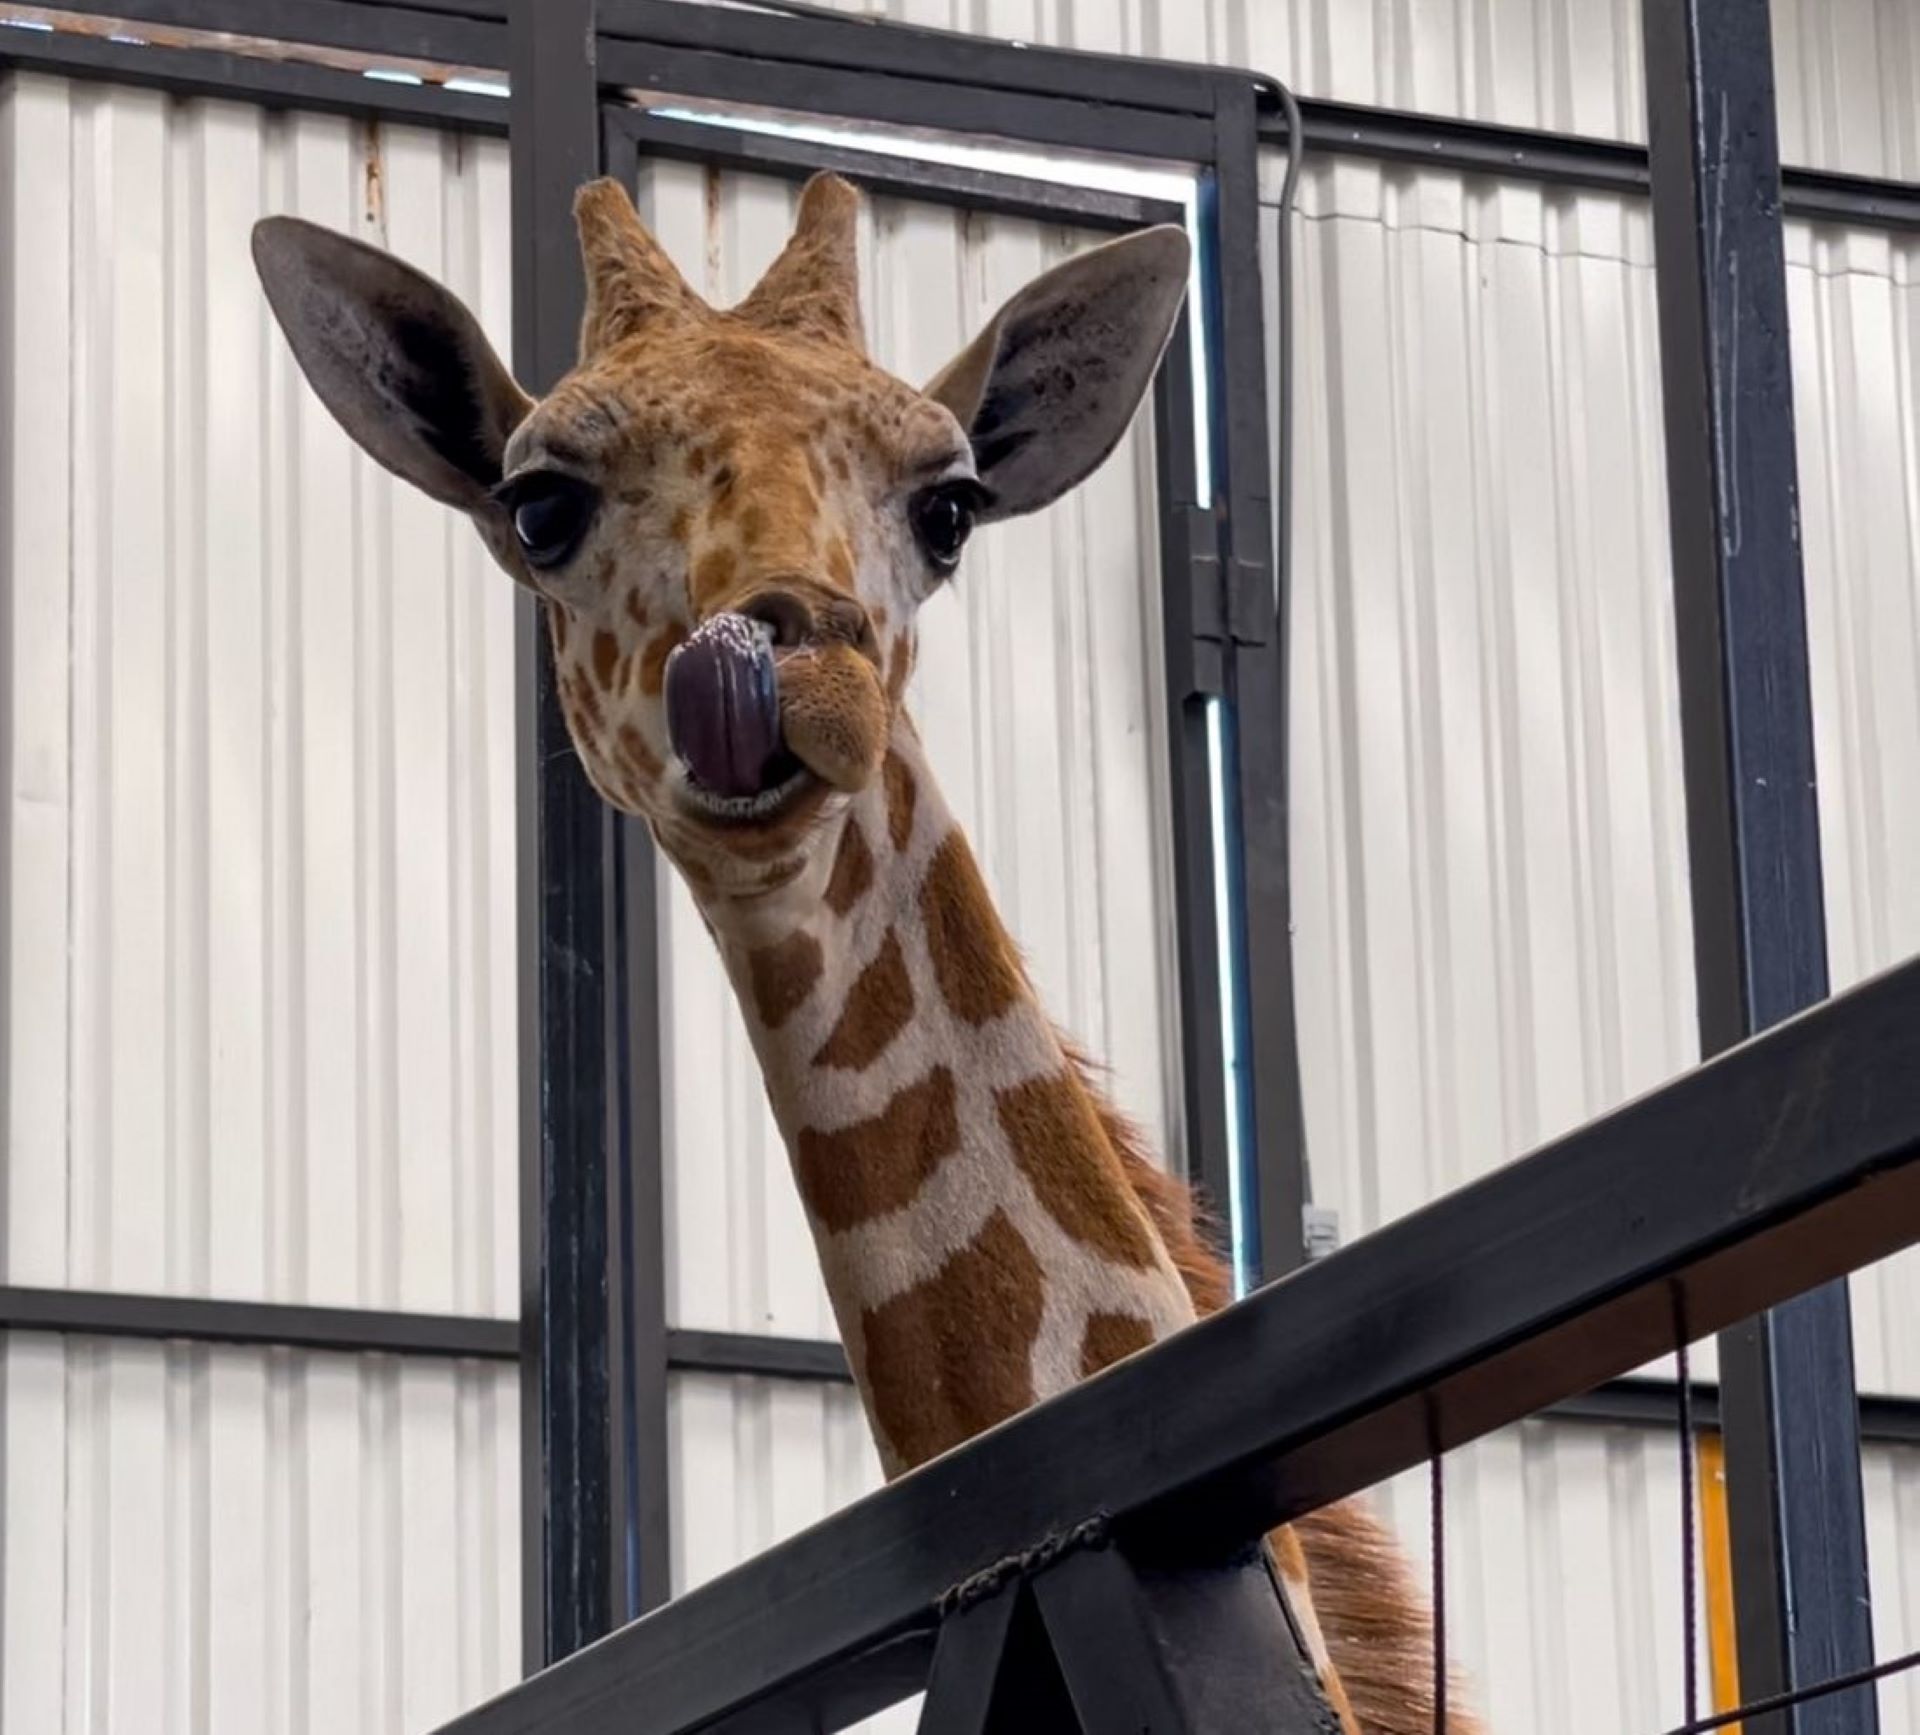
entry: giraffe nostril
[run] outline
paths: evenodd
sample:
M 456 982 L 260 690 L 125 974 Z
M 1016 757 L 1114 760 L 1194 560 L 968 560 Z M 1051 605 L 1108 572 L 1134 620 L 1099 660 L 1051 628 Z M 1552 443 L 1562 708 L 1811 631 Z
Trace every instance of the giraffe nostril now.
M 788 649 L 800 646 L 811 637 L 814 625 L 812 611 L 800 596 L 788 590 L 766 590 L 743 604 L 739 611 L 771 628 L 775 648 Z

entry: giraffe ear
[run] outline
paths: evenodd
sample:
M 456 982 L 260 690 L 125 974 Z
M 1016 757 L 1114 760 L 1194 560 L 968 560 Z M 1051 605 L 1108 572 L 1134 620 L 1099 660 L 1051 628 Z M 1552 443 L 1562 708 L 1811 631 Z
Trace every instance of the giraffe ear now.
M 494 353 L 472 313 L 444 287 L 385 252 L 300 219 L 273 216 L 254 225 L 252 253 L 270 305 L 315 393 L 354 440 L 381 464 L 432 497 L 473 514 L 491 543 L 505 532 L 504 513 L 488 492 L 501 478 L 505 441 L 533 405 Z
M 995 496 L 987 518 L 1013 517 L 1047 505 L 1091 474 L 1121 440 L 1153 376 L 1173 328 L 1187 284 L 1190 246 L 1182 228 L 1164 225 L 1140 231 L 1078 255 L 1040 276 L 1010 299 L 981 333 L 927 385 L 926 394 L 945 405 L 968 432 L 981 479 Z

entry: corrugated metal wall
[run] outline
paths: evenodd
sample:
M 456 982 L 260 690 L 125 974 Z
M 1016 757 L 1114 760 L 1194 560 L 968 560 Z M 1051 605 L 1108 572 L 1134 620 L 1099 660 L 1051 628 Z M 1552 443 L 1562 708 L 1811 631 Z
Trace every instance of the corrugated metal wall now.
M 1451 1455 L 1446 1462 L 1448 1618 L 1453 1650 L 1494 1735 L 1652 1735 L 1681 1721 L 1684 1642 L 1680 1536 L 1680 1468 L 1676 1435 L 1661 1431 L 1534 1420 Z M 1870 1445 L 1865 1455 L 1877 1655 L 1888 1657 L 1912 1648 L 1920 1613 L 1920 1450 Z M 1425 1471 L 1396 1478 L 1380 1495 L 1422 1576 L 1430 1571 L 1429 1489 Z M 1920 1686 L 1911 1677 L 1887 1681 L 1879 1688 L 1883 1735 L 1913 1735 L 1920 1730 Z M 1712 1707 L 1704 1628 L 1699 1651 L 1702 1709 Z
M 0 463 L 6 468 L 0 547 L 6 970 L 4 1281 L 493 1315 L 512 1312 L 516 1289 L 512 599 L 466 527 L 351 452 L 271 327 L 246 251 L 255 216 L 288 209 L 389 245 L 452 282 L 500 335 L 508 317 L 507 174 L 505 145 L 21 75 L 0 86 Z M 0 1718 L 9 1730 L 416 1729 L 452 1713 L 518 1672 L 516 1394 L 512 1370 L 12 1337 L 6 1342 Z
M 1292 593 L 1295 922 L 1308 1133 L 1315 1198 L 1337 1207 L 1348 1240 L 1676 1073 L 1697 1057 L 1650 239 L 1643 202 L 1342 162 L 1308 166 L 1297 219 L 1298 497 Z M 1911 791 L 1920 784 L 1916 376 L 1907 242 L 1792 225 L 1788 246 L 1833 979 L 1841 987 L 1920 948 Z M 1526 1472 L 1528 1531 L 1466 1510 L 1461 1572 L 1534 1585 L 1532 1636 L 1518 1650 L 1494 1606 L 1468 1600 L 1458 1630 L 1504 1728 L 1653 1728 L 1644 1645 L 1572 1647 L 1556 1631 L 1594 1630 L 1583 1597 L 1624 1595 L 1632 1562 L 1602 1541 L 1635 1518 L 1633 1489 L 1589 1466 L 1579 1484 Z M 1863 1390 L 1920 1394 L 1920 1261 L 1911 1253 L 1854 1279 L 1858 1372 Z M 1911 1646 L 1897 1535 L 1914 1520 L 1909 1483 L 1920 1453 L 1877 1455 L 1874 1565 L 1886 1645 Z M 1592 1434 L 1537 1425 L 1467 1456 L 1474 1465 L 1588 1453 Z M 1585 1529 L 1604 1591 L 1539 1562 L 1557 1532 L 1572 1550 Z M 1425 1535 L 1424 1489 L 1395 1503 L 1411 1546 Z M 1920 1703 L 1887 1692 L 1889 1727 L 1920 1727 Z M 1599 1673 L 1561 1700 L 1559 1654 Z
M 1651 1735 L 1681 1720 L 1683 1654 L 1679 1455 L 1675 1439 L 1644 1428 L 1571 1425 L 1532 1421 L 1451 1455 L 1446 1462 L 1448 1621 L 1452 1652 L 1493 1735 Z M 1430 1572 L 1429 1490 L 1424 1471 L 1397 1478 L 1381 1496 L 1422 1576 Z M 1703 1631 L 1701 1680 L 1706 1679 Z

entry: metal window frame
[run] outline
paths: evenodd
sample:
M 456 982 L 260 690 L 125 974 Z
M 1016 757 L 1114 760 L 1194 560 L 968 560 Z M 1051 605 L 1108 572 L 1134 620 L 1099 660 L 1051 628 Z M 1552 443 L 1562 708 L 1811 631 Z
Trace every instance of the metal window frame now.
M 1224 631 L 1228 610 L 1214 591 L 1227 564 L 1220 555 L 1220 516 L 1193 500 L 1192 386 L 1184 315 L 1154 387 L 1161 591 L 1167 650 L 1169 809 L 1173 827 L 1187 1140 L 1196 1179 L 1223 1203 L 1229 1191 L 1213 898 L 1214 871 L 1204 702 L 1224 685 L 1231 665 Z M 669 117 L 611 100 L 602 107 L 602 170 L 632 185 L 645 154 L 797 179 L 824 167 L 856 174 L 871 191 L 933 203 L 1114 231 L 1185 219 L 1181 206 L 1157 200 L 897 157 Z M 665 1430 L 663 1410 L 649 1432 L 656 1460 L 638 1475 L 661 1488 L 657 1522 L 628 1542 L 638 1550 L 645 1591 L 636 1613 L 667 1600 L 665 1573 L 648 1573 L 646 1559 L 667 1560 L 670 1546 L 664 1512 Z M 635 1127 L 633 1140 L 615 1158 L 649 1200 L 650 1220 L 659 1234 L 664 1155 L 658 1126 Z M 732 1334 L 675 1332 L 659 1316 L 647 1322 L 640 1352 L 650 1370 L 690 1371 L 689 1345 L 734 1342 L 733 1362 L 741 1351 Z M 767 1358 L 787 1377 L 813 1377 L 833 1365 L 836 1346 L 808 1346 L 797 1354 L 776 1349 Z M 665 1251 L 656 1240 L 634 1263 L 637 1270 L 662 1270 Z M 1236 370 L 1252 381 L 1256 399 L 1263 376 L 1256 357 Z M 1256 405 L 1262 442 L 1265 406 Z M 1264 444 L 1254 459 L 1264 469 Z
M 1191 453 L 1185 430 L 1187 346 L 1175 337 L 1156 393 L 1177 933 L 1188 1171 L 1221 1211 L 1239 1193 L 1247 1214 L 1235 1227 L 1255 1281 L 1281 1275 L 1303 1263 L 1307 1180 L 1294 1006 L 1288 849 L 1284 587 L 1275 569 L 1272 459 L 1268 451 L 1257 153 L 1260 93 L 1275 87 L 1240 72 L 1005 45 L 952 33 L 644 0 L 600 0 L 597 58 L 602 87 L 776 108 L 866 124 L 904 124 L 1015 142 L 1179 162 L 1201 178 L 1204 272 L 1216 341 L 1209 356 L 1216 498 L 1190 500 Z M 1243 979 L 1233 1045 L 1242 1065 L 1222 1090 L 1226 1033 L 1221 1029 L 1207 729 L 1207 701 L 1220 700 L 1227 756 L 1229 877 Z M 927 198 L 992 197 L 994 208 L 1095 223 L 1114 209 L 1111 195 L 1072 196 L 1057 186 L 1038 199 L 1011 178 L 975 175 L 969 190 L 948 171 L 883 158 L 870 169 L 879 185 Z M 847 166 L 850 153 L 807 147 L 775 152 L 764 141 L 743 148 L 738 166 L 793 170 L 805 160 Z M 1245 1173 L 1233 1176 L 1226 1090 L 1236 1091 Z M 717 139 L 705 154 L 724 161 Z

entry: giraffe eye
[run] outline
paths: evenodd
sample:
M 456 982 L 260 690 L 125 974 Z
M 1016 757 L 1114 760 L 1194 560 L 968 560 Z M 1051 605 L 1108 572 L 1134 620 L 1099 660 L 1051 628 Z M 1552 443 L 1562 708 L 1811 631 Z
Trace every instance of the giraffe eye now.
M 909 501 L 909 517 L 916 537 L 932 566 L 944 573 L 954 570 L 986 493 L 979 483 L 965 479 L 925 488 Z
M 500 491 L 511 513 L 515 536 L 528 563 L 537 569 L 549 569 L 563 564 L 579 547 L 599 502 L 595 489 L 577 478 L 556 472 L 534 472 L 515 477 Z

